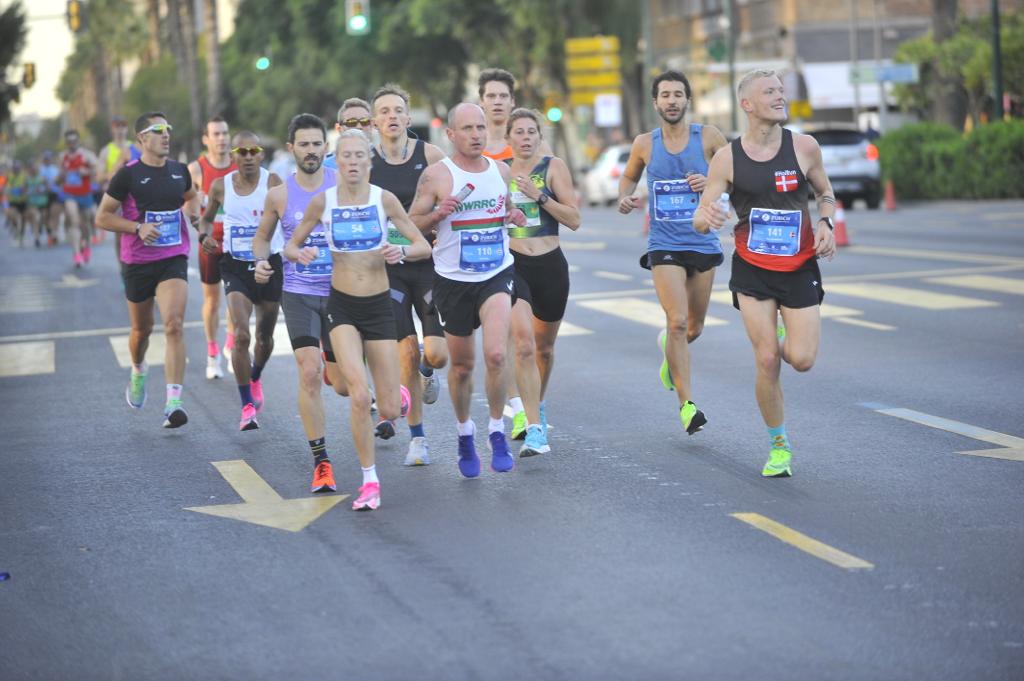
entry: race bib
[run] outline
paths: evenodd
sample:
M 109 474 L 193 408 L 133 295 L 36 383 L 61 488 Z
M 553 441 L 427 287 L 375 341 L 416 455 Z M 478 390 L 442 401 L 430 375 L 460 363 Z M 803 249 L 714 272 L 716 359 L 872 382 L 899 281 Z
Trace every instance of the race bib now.
M 673 222 L 688 222 L 693 220 L 694 213 L 699 202 L 699 194 L 693 191 L 686 180 L 654 180 L 653 184 L 654 208 L 654 220 Z
M 388 219 L 387 225 L 388 233 L 388 243 L 395 245 L 410 245 L 413 243 L 409 239 L 402 235 L 391 219 Z
M 502 232 L 502 228 L 499 226 L 491 229 L 466 229 L 459 231 L 460 243 L 460 270 L 469 273 L 479 273 L 492 271 L 500 267 L 505 257 L 504 236 Z
M 507 226 L 510 237 L 517 238 L 526 238 L 534 236 L 541 224 L 541 207 L 535 200 L 531 199 L 521 192 L 518 192 L 513 181 L 511 195 L 513 204 L 523 212 L 526 218 L 527 223 L 523 228 L 510 223 Z
M 82 177 L 80 173 L 76 171 L 68 171 L 65 176 L 65 184 L 69 186 L 79 186 L 82 182 Z
M 318 248 L 318 253 L 316 257 L 310 264 L 306 265 L 297 262 L 295 266 L 295 271 L 300 274 L 311 277 L 330 277 L 332 272 L 332 259 L 325 232 L 314 232 L 303 242 L 303 247 L 314 247 Z
M 752 208 L 749 217 L 750 228 L 747 243 L 747 247 L 750 252 L 762 254 L 787 257 L 796 255 L 799 251 L 802 220 L 802 211 Z
M 331 210 L 331 234 L 333 243 L 332 249 L 337 251 L 348 252 L 366 251 L 380 248 L 383 234 L 378 215 L 377 207 L 372 205 L 363 207 L 338 207 Z
M 231 225 L 228 237 L 229 251 L 234 259 L 251 262 L 255 260 L 252 250 L 252 245 L 253 239 L 258 229 L 258 225 L 254 225 L 250 226 L 246 225 Z
M 156 225 L 159 231 L 157 239 L 150 245 L 156 247 L 169 247 L 181 245 L 182 241 L 181 232 L 181 213 L 177 210 L 172 211 L 145 211 L 145 221 Z

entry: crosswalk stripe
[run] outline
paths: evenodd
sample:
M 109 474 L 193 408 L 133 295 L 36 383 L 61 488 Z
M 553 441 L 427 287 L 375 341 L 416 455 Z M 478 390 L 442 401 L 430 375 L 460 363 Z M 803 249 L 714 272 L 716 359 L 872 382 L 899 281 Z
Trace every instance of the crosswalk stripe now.
M 28 313 L 49 311 L 55 307 L 56 299 L 53 290 L 53 283 L 41 277 L 33 275 L 17 275 L 8 277 L 0 277 L 0 314 Z
M 863 315 L 863 311 L 858 309 L 841 306 L 829 303 L 822 303 L 820 311 L 821 318 L 839 318 Z M 711 293 L 711 301 L 732 307 L 733 304 L 731 291 L 715 291 Z
M 844 323 L 850 325 L 858 326 L 880 331 L 891 331 L 896 329 L 896 327 L 881 323 L 860 319 L 856 317 L 841 316 L 834 319 L 837 322 Z
M 665 328 L 665 314 L 660 304 L 651 301 L 633 297 L 624 297 L 620 298 L 577 301 L 578 304 L 586 308 L 657 328 Z M 726 325 L 727 321 L 708 315 L 705 320 L 705 326 Z
M 1020 295 L 1024 295 L 1024 279 L 983 275 L 966 275 L 962 276 L 936 277 L 926 279 L 927 282 L 952 286 Z
M 149 343 L 146 353 L 146 363 L 150 366 L 163 366 L 166 352 L 166 338 L 163 333 L 153 332 L 149 338 Z M 130 369 L 133 364 L 129 347 L 129 335 L 111 335 L 108 339 L 118 363 L 122 369 Z
M 563 320 L 560 325 L 558 335 L 559 337 L 564 336 L 589 335 L 593 333 L 593 331 L 565 321 Z
M 55 343 L 51 341 L 35 341 L 29 342 L 4 344 L 0 345 L 0 377 L 8 377 L 50 374 L 55 373 Z
M 830 293 L 874 300 L 894 304 L 931 310 L 944 310 L 995 307 L 1000 304 L 991 301 L 954 295 L 874 283 L 833 283 L 826 286 Z
M 601 278 L 617 281 L 633 281 L 633 276 L 621 273 L 602 270 L 597 270 L 593 272 L 594 276 Z

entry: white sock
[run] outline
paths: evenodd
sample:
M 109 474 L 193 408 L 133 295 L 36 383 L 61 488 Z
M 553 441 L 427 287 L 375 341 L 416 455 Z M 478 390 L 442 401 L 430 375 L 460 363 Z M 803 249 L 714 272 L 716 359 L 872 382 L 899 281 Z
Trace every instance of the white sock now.
M 497 419 L 489 418 L 488 427 L 488 434 L 496 432 L 503 433 L 504 431 L 504 422 L 502 418 Z
M 136 375 L 143 375 L 147 373 L 148 369 L 148 365 L 144 362 L 138 365 L 132 364 L 132 373 Z
M 459 436 L 474 435 L 475 433 L 475 425 L 472 420 L 468 420 L 463 423 L 461 422 L 457 424 L 458 432 Z
M 509 399 L 509 404 L 512 408 L 515 413 L 518 413 L 525 410 L 522 401 L 520 397 L 514 397 Z
M 368 483 L 378 483 L 379 485 L 379 480 L 377 476 L 376 471 L 375 464 L 367 468 L 362 468 L 363 482 L 364 485 Z

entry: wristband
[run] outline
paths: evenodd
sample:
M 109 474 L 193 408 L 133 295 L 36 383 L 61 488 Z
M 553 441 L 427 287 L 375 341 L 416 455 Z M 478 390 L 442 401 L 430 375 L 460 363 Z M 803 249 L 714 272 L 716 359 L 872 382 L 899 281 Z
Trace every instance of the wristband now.
M 406 257 L 407 254 L 405 245 L 400 245 L 401 256 L 401 260 L 404 261 Z
M 135 228 L 135 234 L 137 237 L 141 235 L 140 234 L 142 224 L 140 223 L 136 223 Z

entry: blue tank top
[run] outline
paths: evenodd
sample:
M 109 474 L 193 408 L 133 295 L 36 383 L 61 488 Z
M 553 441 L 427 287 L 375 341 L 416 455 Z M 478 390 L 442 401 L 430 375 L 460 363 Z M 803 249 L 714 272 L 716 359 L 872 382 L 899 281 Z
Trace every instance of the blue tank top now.
M 283 290 L 293 293 L 323 296 L 329 295 L 331 288 L 332 261 L 323 225 L 319 225 L 304 242 L 304 246 L 317 246 L 320 253 L 316 261 L 308 265 L 300 265 L 283 258 L 283 269 L 284 277 Z M 292 234 L 301 221 L 307 206 L 314 196 L 336 186 L 336 173 L 326 168 L 321 186 L 312 192 L 307 192 L 298 185 L 294 173 L 288 178 L 286 208 L 280 220 L 284 239 L 289 240 Z
M 689 138 L 686 146 L 680 154 L 670 154 L 665 147 L 660 126 L 652 132 L 651 158 L 647 168 L 647 177 L 650 223 L 648 250 L 691 251 L 707 254 L 722 253 L 722 247 L 717 233 L 700 234 L 693 229 L 693 217 L 701 196 L 692 191 L 685 179 L 688 174 L 697 173 L 707 176 L 708 166 L 704 154 L 700 124 L 691 124 Z

